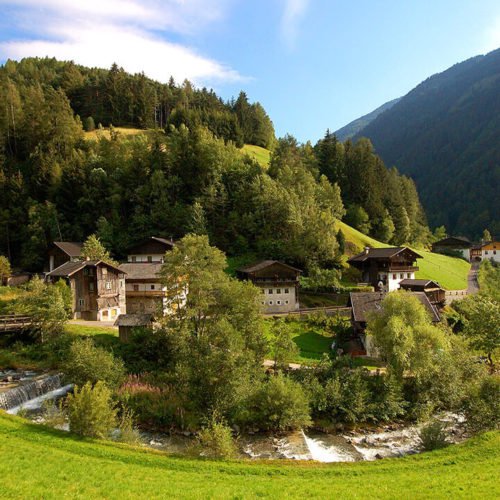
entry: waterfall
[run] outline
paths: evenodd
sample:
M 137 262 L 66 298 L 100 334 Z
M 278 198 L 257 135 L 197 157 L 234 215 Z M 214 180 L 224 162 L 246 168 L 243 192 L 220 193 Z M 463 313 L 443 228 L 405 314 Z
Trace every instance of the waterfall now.
M 37 399 L 54 391 L 61 389 L 61 384 L 62 374 L 56 374 L 37 379 L 8 390 L 0 394 L 0 409 L 7 410 L 11 413 L 15 413 L 12 410 L 20 407 L 25 403 Z
M 307 436 L 302 429 L 302 434 L 312 459 L 321 462 L 336 462 L 355 461 L 355 457 L 339 446 L 333 445 L 325 445 L 318 439 L 314 439 Z

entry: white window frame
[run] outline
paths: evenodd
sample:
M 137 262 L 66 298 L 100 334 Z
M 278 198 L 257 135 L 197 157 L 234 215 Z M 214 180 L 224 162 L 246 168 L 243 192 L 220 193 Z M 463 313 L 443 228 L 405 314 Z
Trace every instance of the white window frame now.
M 105 285 L 105 289 L 107 290 L 111 290 L 112 289 L 112 285 L 111 281 L 106 281 Z

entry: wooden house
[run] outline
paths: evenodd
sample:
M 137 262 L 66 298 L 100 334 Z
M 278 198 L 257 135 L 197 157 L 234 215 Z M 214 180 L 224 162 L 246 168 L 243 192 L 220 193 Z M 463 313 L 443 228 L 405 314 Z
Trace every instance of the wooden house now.
M 47 253 L 47 260 L 45 266 L 45 271 L 50 272 L 67 262 L 73 262 L 81 260 L 81 251 L 84 243 L 79 242 L 53 242 Z
M 475 261 L 478 262 L 484 260 L 490 260 L 496 262 L 500 262 L 500 242 L 496 241 L 489 242 L 485 242 L 479 245 L 473 246 L 471 249 L 471 262 Z
M 415 279 L 415 274 L 419 269 L 416 265 L 416 260 L 422 257 L 417 253 L 406 247 L 382 248 L 372 248 L 366 247 L 362 253 L 351 258 L 347 261 L 350 265 L 361 271 L 362 275 L 362 281 L 375 287 L 376 290 L 387 292 L 396 291 L 399 287 L 399 283 L 405 279 Z
M 470 262 L 470 252 L 472 245 L 468 239 L 464 237 L 447 237 L 432 244 L 432 252 L 453 255 L 455 254 L 460 256 Z
M 421 279 L 406 279 L 400 282 L 400 288 L 407 291 L 420 292 L 424 292 L 432 305 L 440 307 L 444 306 L 446 297 L 446 293 L 444 289 L 440 287 L 439 283 L 431 280 Z
M 265 313 L 282 313 L 294 311 L 299 309 L 299 278 L 302 271 L 296 268 L 281 262 L 273 260 L 265 260 L 240 269 L 237 272 L 238 279 L 248 280 L 261 289 L 262 297 L 261 302 Z
M 382 310 L 382 302 L 386 294 L 383 292 L 359 292 L 350 294 L 348 305 L 351 307 L 351 321 L 355 337 L 359 338 L 365 350 L 366 355 L 376 357 L 378 354 L 371 338 L 365 334 L 368 318 L 371 313 L 375 313 Z M 408 292 L 419 300 L 428 312 L 433 322 L 440 322 L 440 317 L 439 312 L 430 302 L 427 296 L 424 292 Z
M 119 337 L 122 342 L 128 342 L 134 329 L 141 328 L 151 328 L 153 323 L 153 314 L 120 314 L 114 324 L 116 326 L 118 326 L 119 332 Z
M 129 248 L 127 258 L 127 262 L 134 263 L 163 263 L 165 252 L 172 250 L 175 245 L 173 241 L 158 237 L 151 237 Z
M 126 305 L 124 272 L 116 266 L 100 261 L 87 261 L 67 262 L 45 275 L 48 282 L 54 282 L 62 279 L 66 281 L 72 290 L 73 298 L 73 318 L 95 321 L 107 321 L 114 320 L 119 315 L 126 312 Z

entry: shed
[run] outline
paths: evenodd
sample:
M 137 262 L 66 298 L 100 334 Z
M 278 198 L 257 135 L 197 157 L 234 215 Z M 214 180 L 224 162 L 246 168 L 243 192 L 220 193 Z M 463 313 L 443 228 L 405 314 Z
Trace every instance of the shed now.
M 118 326 L 119 332 L 119 337 L 122 342 L 128 342 L 132 332 L 134 328 L 148 328 L 152 326 L 153 320 L 153 314 L 120 314 L 113 325 Z

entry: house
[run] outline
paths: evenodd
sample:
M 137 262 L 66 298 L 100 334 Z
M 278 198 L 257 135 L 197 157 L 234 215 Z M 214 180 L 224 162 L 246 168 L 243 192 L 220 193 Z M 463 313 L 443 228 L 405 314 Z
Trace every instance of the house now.
M 129 248 L 128 252 L 127 261 L 133 263 L 139 262 L 152 263 L 163 263 L 165 252 L 172 250 L 175 245 L 173 241 L 158 237 L 151 237 Z
M 431 304 L 438 307 L 444 306 L 445 302 L 446 294 L 445 290 L 436 282 L 431 280 L 421 279 L 405 279 L 400 282 L 400 288 L 407 291 L 420 292 L 424 292 L 428 298 Z
M 117 267 L 99 260 L 95 261 L 87 260 L 83 261 L 70 261 L 66 262 L 50 272 L 46 276 L 47 281 L 55 282 L 61 279 L 65 280 L 72 290 L 73 300 L 73 318 L 94 321 L 106 321 L 113 320 L 119 315 L 126 312 L 125 283 L 124 272 Z
M 401 281 L 405 279 L 415 279 L 415 273 L 419 269 L 416 265 L 416 260 L 422 257 L 417 253 L 406 247 L 382 248 L 373 248 L 365 247 L 364 251 L 348 260 L 350 265 L 361 271 L 362 275 L 362 281 L 369 284 L 382 291 L 389 292 L 397 290 Z
M 45 271 L 50 272 L 67 262 L 79 261 L 81 258 L 81 251 L 83 246 L 83 242 L 53 242 L 47 253 L 48 259 L 45 265 Z
M 119 332 L 119 337 L 122 342 L 128 342 L 132 333 L 135 328 L 148 328 L 152 327 L 153 319 L 153 314 L 120 314 L 114 324 L 114 326 L 118 326 Z
M 445 254 L 452 255 L 459 255 L 468 261 L 470 260 L 470 250 L 472 246 L 471 242 L 467 238 L 463 237 L 447 237 L 432 244 L 432 252 Z
M 377 356 L 376 350 L 370 337 L 367 337 L 365 332 L 368 318 L 370 313 L 382 310 L 381 304 L 386 294 L 385 292 L 359 292 L 357 293 L 350 293 L 349 302 L 348 304 L 351 308 L 351 320 L 355 336 L 358 337 L 364 347 L 365 351 L 368 356 Z M 430 302 L 427 296 L 424 292 L 408 292 L 419 300 L 429 313 L 432 321 L 436 323 L 440 321 L 440 316 L 436 308 Z
M 296 268 L 281 262 L 273 260 L 264 260 L 237 270 L 237 275 L 239 279 L 251 281 L 256 286 L 260 288 L 262 293 L 262 297 L 261 302 L 265 313 L 284 313 L 294 311 L 299 309 L 299 277 L 302 271 Z
M 496 262 L 500 262 L 500 242 L 496 241 L 492 241 L 490 242 L 485 242 L 479 245 L 471 247 L 470 259 L 472 263 L 474 261 L 491 260 Z

